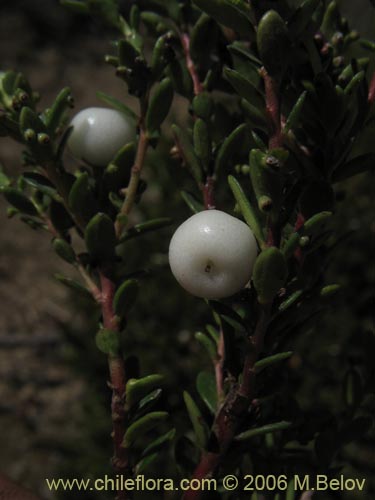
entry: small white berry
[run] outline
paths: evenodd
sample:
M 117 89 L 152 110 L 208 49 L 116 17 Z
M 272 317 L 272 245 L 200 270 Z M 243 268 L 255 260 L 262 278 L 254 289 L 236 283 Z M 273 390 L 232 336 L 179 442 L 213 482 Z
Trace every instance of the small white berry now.
M 184 222 L 176 231 L 171 240 L 169 250 L 169 261 L 172 272 L 180 285 L 193 295 L 210 299 L 217 299 L 230 296 L 242 289 L 250 279 L 257 254 L 257 244 L 252 232 L 246 224 L 222 211 L 216 210 L 205 210 L 194 215 Z
M 68 141 L 69 148 L 75 157 L 81 160 L 84 160 L 95 166 L 106 166 L 113 158 L 121 147 L 135 139 L 135 125 L 131 120 L 117 110 L 105 108 L 93 107 L 89 107 L 79 112 L 72 120 L 70 125 L 74 127 Z

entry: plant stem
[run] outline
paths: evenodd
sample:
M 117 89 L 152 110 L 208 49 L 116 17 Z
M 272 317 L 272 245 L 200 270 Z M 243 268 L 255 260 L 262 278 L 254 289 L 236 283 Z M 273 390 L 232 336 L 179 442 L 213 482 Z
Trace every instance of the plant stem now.
M 190 36 L 186 33 L 182 33 L 180 37 L 182 46 L 184 51 L 186 65 L 193 82 L 194 94 L 196 95 L 200 94 L 203 90 L 203 86 L 201 82 L 198 74 L 197 69 L 191 57 L 190 48 Z
M 223 331 L 221 327 L 217 351 L 217 357 L 214 364 L 215 370 L 216 385 L 217 391 L 217 396 L 219 404 L 223 400 L 224 392 L 224 371 L 225 351 L 225 347 Z
M 369 86 L 368 98 L 368 102 L 371 106 L 375 101 L 375 71 L 374 73 Z
M 119 355 L 109 355 L 108 359 L 110 379 L 110 386 L 112 390 L 112 401 L 111 406 L 113 429 L 113 433 L 114 455 L 112 461 L 114 469 L 117 474 L 127 475 L 130 471 L 129 461 L 126 448 L 122 446 L 125 429 L 126 414 L 125 409 L 125 397 L 126 383 L 125 364 L 123 358 Z M 110 329 L 118 332 L 119 329 L 117 319 L 112 307 L 113 298 L 115 290 L 115 284 L 102 272 L 100 272 L 101 292 L 101 301 L 103 321 L 104 328 Z M 117 500 L 125 500 L 131 498 L 128 492 L 124 491 L 118 491 Z
M 265 86 L 266 108 L 271 122 L 273 127 L 273 131 L 271 136 L 269 140 L 269 147 L 270 149 L 282 147 L 283 143 L 283 137 L 281 123 L 280 106 L 278 92 L 278 86 L 274 79 L 268 74 L 267 70 L 263 67 L 261 70 L 261 76 L 263 77 Z
M 118 217 L 115 224 L 116 235 L 119 239 L 124 225 L 121 216 L 126 216 L 130 213 L 136 198 L 140 177 L 141 171 L 143 167 L 149 143 L 142 119 L 140 126 L 140 134 L 135 161 L 131 171 L 131 175 L 129 183 L 126 189 L 126 196 Z
M 231 445 L 239 427 L 246 416 L 254 396 L 255 386 L 255 373 L 254 366 L 262 349 L 269 318 L 270 310 L 270 306 L 261 307 L 258 321 L 254 334 L 249 340 L 249 350 L 244 364 L 243 373 L 243 379 L 241 384 L 234 386 L 227 396 L 223 404 L 216 415 L 212 430 L 216 437 L 215 441 L 218 448 L 212 451 L 206 451 L 202 454 L 201 459 L 193 474 L 193 478 L 200 480 L 213 476 L 221 461 Z M 183 500 L 196 500 L 201 498 L 202 492 L 192 489 L 185 492 Z
M 202 188 L 203 196 L 204 203 L 205 209 L 215 209 L 214 188 L 214 178 L 211 176 L 207 176 L 206 181 L 206 182 Z

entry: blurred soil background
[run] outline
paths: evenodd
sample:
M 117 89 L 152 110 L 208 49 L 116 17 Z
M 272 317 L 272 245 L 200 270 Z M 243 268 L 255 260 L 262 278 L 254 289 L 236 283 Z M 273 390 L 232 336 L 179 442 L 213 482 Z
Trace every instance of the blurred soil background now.
M 51 252 L 49 235 L 35 232 L 20 222 L 7 219 L 5 202 L 0 198 L 0 470 L 47 499 L 62 498 L 77 498 L 77 493 L 58 497 L 47 490 L 44 481 L 45 477 L 101 477 L 110 470 L 110 423 L 107 409 L 106 366 L 92 344 L 97 313 L 88 304 L 79 300 L 53 279 L 53 273 L 71 273 L 70 269 Z M 53 0 L 0 0 L 0 70 L 16 69 L 25 73 L 42 97 L 41 106 L 47 106 L 63 86 L 71 86 L 77 109 L 100 104 L 95 94 L 98 89 L 123 100 L 126 90 L 102 59 L 110 50 L 111 34 L 95 21 L 70 15 Z M 188 375 L 204 359 L 192 339 L 192 331 L 207 321 L 204 305 L 180 292 L 166 273 L 156 276 L 156 285 L 144 292 L 136 317 L 130 320 L 129 329 L 133 328 L 136 334 L 130 350 L 147 352 L 144 371 L 149 373 L 160 365 L 174 385 L 169 392 L 169 406 L 176 409 L 175 418 L 177 425 L 180 405 L 177 389 L 193 384 Z M 345 299 L 319 327 L 336 333 L 325 338 L 326 348 L 318 365 L 328 370 L 328 380 L 341 360 L 343 337 L 348 343 L 358 328 L 370 329 L 372 324 L 370 311 L 373 306 L 371 291 L 374 281 L 374 245 L 373 198 L 365 176 L 361 176 L 346 189 L 342 209 L 341 229 L 352 228 L 357 235 L 337 259 L 331 271 L 333 281 L 344 282 L 350 290 Z M 180 221 L 189 214 L 177 201 L 178 193 L 174 194 L 167 167 L 159 164 L 158 173 L 164 188 L 151 187 L 146 210 L 153 215 L 166 215 L 169 207 Z M 171 230 L 161 237 L 146 241 L 130 260 L 134 266 L 148 261 L 164 269 L 166 265 L 166 253 Z M 374 16 L 369 15 L 369 0 L 351 2 L 346 2 L 352 26 L 375 36 Z M 7 173 L 20 170 L 20 149 L 9 140 L 0 138 L 0 161 Z M 310 386 L 307 390 L 306 399 L 317 391 L 312 374 Z M 306 374 L 316 369 L 315 359 L 305 366 Z M 159 292 L 173 286 L 173 297 L 164 296 Z M 157 213 L 157 202 L 163 199 L 163 212 Z M 369 460 L 375 469 L 374 451 Z M 330 400 L 329 389 L 322 397 Z M 81 493 L 80 498 L 95 498 Z

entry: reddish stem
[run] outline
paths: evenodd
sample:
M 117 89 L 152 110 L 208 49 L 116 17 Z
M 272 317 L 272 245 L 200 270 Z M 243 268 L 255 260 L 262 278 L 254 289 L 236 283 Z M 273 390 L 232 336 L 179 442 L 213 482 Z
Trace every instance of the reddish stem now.
M 374 71 L 369 87 L 368 100 L 368 102 L 371 106 L 375 101 L 375 73 Z
M 270 149 L 282 147 L 283 143 L 283 138 L 281 122 L 280 105 L 278 93 L 278 88 L 277 84 L 273 78 L 268 74 L 267 70 L 263 67 L 261 70 L 261 76 L 263 77 L 265 86 L 266 108 L 273 128 L 273 132 L 269 140 L 269 147 Z
M 217 351 L 217 358 L 215 362 L 215 373 L 217 393 L 219 404 L 223 398 L 224 392 L 224 372 L 225 350 L 224 337 L 222 327 L 220 330 L 220 334 Z
M 203 86 L 201 82 L 195 65 L 191 57 L 190 48 L 190 36 L 186 33 L 181 33 L 181 42 L 184 52 L 186 63 L 187 68 L 191 76 L 193 83 L 194 91 L 195 96 L 199 94 L 203 91 Z
M 112 399 L 111 406 L 113 430 L 114 455 L 112 461 L 115 472 L 122 475 L 129 474 L 129 463 L 126 448 L 122 446 L 125 430 L 125 425 L 126 415 L 124 406 L 125 402 L 126 379 L 124 359 L 119 355 L 109 355 L 108 359 L 110 379 L 110 386 L 112 390 Z M 119 328 L 112 304 L 115 291 L 115 284 L 102 272 L 100 272 L 101 292 L 101 303 L 104 328 L 113 330 L 118 332 Z M 118 491 L 117 500 L 125 500 L 132 497 L 125 491 Z
M 203 192 L 204 205 L 206 209 L 215 209 L 214 188 L 214 181 L 213 177 L 209 176 L 208 176 L 202 190 Z

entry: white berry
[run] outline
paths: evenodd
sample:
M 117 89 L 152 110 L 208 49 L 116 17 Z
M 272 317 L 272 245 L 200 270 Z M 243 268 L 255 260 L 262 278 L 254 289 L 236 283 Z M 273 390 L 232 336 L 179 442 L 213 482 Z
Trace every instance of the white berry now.
M 254 235 L 248 226 L 238 219 L 218 210 L 206 210 L 192 216 L 177 229 L 171 240 L 169 250 L 169 261 L 172 272 L 180 285 L 193 295 L 210 299 L 217 299 L 230 296 L 242 289 L 250 279 L 257 254 L 257 245 Z
M 81 160 L 84 160 L 95 166 L 105 166 L 110 162 L 121 147 L 135 139 L 135 125 L 131 120 L 118 111 L 113 109 L 94 107 L 90 107 L 81 111 L 75 116 L 71 122 L 73 129 L 69 138 L 68 143 L 69 148 L 75 157 Z

